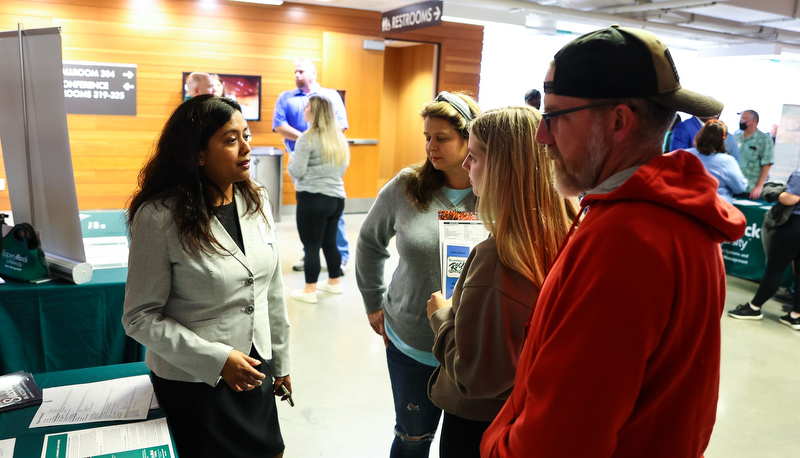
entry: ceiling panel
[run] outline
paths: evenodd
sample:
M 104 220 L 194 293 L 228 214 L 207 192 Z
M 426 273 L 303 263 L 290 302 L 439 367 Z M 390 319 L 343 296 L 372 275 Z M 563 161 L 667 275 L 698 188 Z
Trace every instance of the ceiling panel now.
M 798 4 L 796 0 L 608 0 L 444 0 L 445 14 L 466 20 L 488 20 L 513 24 L 524 24 L 526 15 L 535 14 L 553 21 L 562 20 L 593 24 L 600 27 L 616 20 L 622 24 L 641 27 L 649 27 L 658 34 L 678 36 L 684 34 L 700 47 L 716 44 L 739 43 L 781 43 L 785 48 L 800 52 L 800 21 L 792 17 Z M 293 0 L 293 2 L 378 11 L 388 11 L 419 2 L 398 0 Z M 643 6 L 647 11 L 624 12 L 632 6 Z

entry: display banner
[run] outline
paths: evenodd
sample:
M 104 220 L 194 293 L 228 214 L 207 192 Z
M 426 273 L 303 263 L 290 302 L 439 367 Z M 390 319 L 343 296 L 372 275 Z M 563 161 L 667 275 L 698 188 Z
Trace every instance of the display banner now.
M 133 64 L 72 61 L 63 61 L 63 79 L 64 95 L 67 113 L 76 114 L 123 115 L 136 116 L 136 77 L 137 65 Z
M 77 201 L 62 85 L 62 61 L 60 28 L 52 28 L 0 32 L 0 128 L 0 140 L 14 222 L 30 222 L 41 234 L 42 244 L 47 253 L 82 262 L 85 258 Z

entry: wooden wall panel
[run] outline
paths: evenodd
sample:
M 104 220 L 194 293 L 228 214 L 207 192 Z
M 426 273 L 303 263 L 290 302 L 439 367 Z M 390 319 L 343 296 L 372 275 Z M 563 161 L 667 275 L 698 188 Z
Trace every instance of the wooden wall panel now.
M 380 182 L 385 183 L 406 166 L 420 162 L 425 159 L 423 128 L 423 122 L 419 114 L 423 104 L 434 97 L 435 90 L 433 66 L 436 47 L 430 43 L 416 46 L 397 48 L 387 48 L 385 77 L 384 82 L 384 104 L 390 98 L 392 106 L 382 112 L 386 119 L 382 119 L 381 142 L 383 142 L 380 173 Z M 394 74 L 389 76 L 391 70 Z
M 62 28 L 63 59 L 137 64 L 137 116 L 67 115 L 79 205 L 83 210 L 122 208 L 135 187 L 137 174 L 168 116 L 181 101 L 181 72 L 186 71 L 262 75 L 261 122 L 250 122 L 254 146 L 282 146 L 280 137 L 270 131 L 274 103 L 279 93 L 293 87 L 293 61 L 302 56 L 317 62 L 319 83 L 326 85 L 322 62 L 322 40 L 324 31 L 362 35 L 379 35 L 381 17 L 379 12 L 289 3 L 277 7 L 223 2 L 212 4 L 198 0 L 160 0 L 152 3 L 120 0 L 1 0 L 0 5 L 0 31 L 16 30 L 19 22 L 26 29 L 57 26 Z M 482 27 L 447 23 L 443 26 L 392 35 L 395 38 L 442 43 L 438 89 L 467 89 L 477 94 L 482 43 Z M 10 209 L 6 190 L 0 192 L 0 211 Z M 6 176 L 0 163 L 0 179 Z
M 394 175 L 397 131 L 396 126 L 396 115 L 399 111 L 401 84 L 401 70 L 402 48 L 387 47 L 385 51 L 383 90 L 381 110 L 381 119 L 379 149 L 379 186 L 383 185 Z

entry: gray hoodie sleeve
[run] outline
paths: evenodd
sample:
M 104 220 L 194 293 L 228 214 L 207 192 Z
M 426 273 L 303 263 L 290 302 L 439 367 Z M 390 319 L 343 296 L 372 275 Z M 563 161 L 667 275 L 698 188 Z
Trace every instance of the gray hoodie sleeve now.
M 370 313 L 380 310 L 383 304 L 383 298 L 388 286 L 384 279 L 385 262 L 390 256 L 388 245 L 396 233 L 395 227 L 398 193 L 403 193 L 401 182 L 398 175 L 388 182 L 379 193 L 362 226 L 359 235 L 356 252 L 356 280 L 364 302 L 366 312 Z

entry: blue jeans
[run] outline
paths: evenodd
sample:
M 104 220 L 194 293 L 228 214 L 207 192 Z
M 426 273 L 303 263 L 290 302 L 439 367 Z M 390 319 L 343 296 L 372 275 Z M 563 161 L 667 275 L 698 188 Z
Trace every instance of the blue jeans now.
M 386 351 L 389 373 L 392 386 L 396 418 L 395 435 L 390 454 L 390 458 L 409 458 L 428 457 L 430 446 L 434 438 L 442 411 L 429 400 L 427 393 L 427 384 L 435 368 L 418 362 L 404 354 L 390 341 Z
M 341 255 L 341 264 L 344 265 L 348 262 L 349 258 L 349 244 L 346 238 L 346 233 L 345 222 L 343 216 L 341 216 L 338 222 L 337 232 L 336 237 L 336 243 L 338 248 Z

